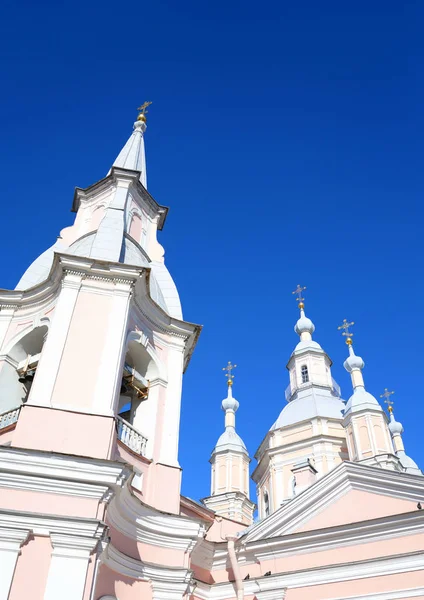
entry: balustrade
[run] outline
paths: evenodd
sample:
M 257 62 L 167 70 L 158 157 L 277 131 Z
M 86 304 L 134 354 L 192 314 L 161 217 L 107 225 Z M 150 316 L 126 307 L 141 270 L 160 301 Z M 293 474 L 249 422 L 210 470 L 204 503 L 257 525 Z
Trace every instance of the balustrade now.
M 136 453 L 142 456 L 145 456 L 145 451 L 147 442 L 147 438 L 130 424 L 121 417 L 117 415 L 116 419 L 118 439 L 131 450 Z

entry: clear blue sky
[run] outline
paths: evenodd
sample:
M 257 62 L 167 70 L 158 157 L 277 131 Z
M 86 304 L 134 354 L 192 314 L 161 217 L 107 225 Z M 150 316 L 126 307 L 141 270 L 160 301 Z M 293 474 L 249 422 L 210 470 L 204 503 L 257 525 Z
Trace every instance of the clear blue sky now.
M 181 1 L 127 2 L 3 2 L 0 36 L 2 93 L 0 98 L 2 125 L 0 170 L 2 175 L 0 286 L 12 288 L 30 262 L 54 241 L 60 230 L 74 220 L 70 210 L 74 186 L 85 187 L 103 177 L 130 133 L 138 104 L 153 99 L 146 136 L 149 190 L 158 202 L 171 208 L 161 239 L 168 265 L 179 287 L 186 319 L 205 325 L 184 382 L 180 451 L 184 493 L 196 499 L 209 494 L 209 454 L 224 426 L 220 403 L 227 390 L 221 368 L 230 360 L 239 364 L 234 391 L 240 403 L 236 426 L 252 455 L 285 404 L 284 393 L 288 380 L 285 366 L 298 337 L 292 331 L 298 312 L 291 292 L 298 282 L 308 286 L 306 310 L 317 326 L 315 337 L 334 360 L 333 374 L 347 399 L 351 393 L 350 378 L 341 365 L 347 352 L 337 328 L 344 317 L 355 321 L 355 349 L 366 361 L 364 376 L 368 390 L 378 397 L 386 386 L 396 391 L 396 417 L 404 423 L 406 450 L 424 468 L 422 437 L 424 417 L 423 387 L 422 168 L 423 154 L 423 3 L 390 1 L 322 2 Z

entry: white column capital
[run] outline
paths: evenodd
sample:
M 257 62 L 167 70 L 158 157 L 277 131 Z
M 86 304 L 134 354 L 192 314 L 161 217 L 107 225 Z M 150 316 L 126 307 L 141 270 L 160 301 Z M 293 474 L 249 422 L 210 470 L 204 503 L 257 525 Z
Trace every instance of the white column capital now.
M 79 537 L 52 533 L 50 536 L 51 542 L 53 547 L 52 556 L 82 559 L 87 560 L 92 552 L 96 547 L 99 541 L 97 538 Z
M 181 600 L 188 590 L 189 584 L 188 582 L 177 583 L 169 581 L 157 581 L 151 580 L 152 592 L 152 596 L 153 600 Z
M 16 529 L 0 527 L 0 552 L 5 551 L 19 552 L 19 550 L 22 545 L 27 539 L 29 535 L 30 531 L 26 529 Z

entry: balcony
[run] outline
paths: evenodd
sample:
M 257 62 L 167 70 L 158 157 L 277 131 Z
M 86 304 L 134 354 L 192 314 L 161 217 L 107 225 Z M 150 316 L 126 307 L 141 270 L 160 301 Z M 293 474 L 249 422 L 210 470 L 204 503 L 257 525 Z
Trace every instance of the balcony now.
M 0 431 L 6 428 L 17 423 L 19 415 L 21 408 L 22 407 L 18 407 L 8 411 L 2 414 L 0 414 Z
M 118 440 L 124 444 L 131 451 L 141 456 L 145 456 L 147 440 L 147 437 L 140 432 L 129 423 L 121 417 L 117 415 L 116 419 L 116 423 Z

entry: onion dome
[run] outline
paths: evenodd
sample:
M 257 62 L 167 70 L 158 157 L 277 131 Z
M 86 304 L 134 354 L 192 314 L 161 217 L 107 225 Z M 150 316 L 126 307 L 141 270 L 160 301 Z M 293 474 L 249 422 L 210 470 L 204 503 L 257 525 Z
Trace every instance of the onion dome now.
M 403 433 L 404 429 L 401 423 L 396 421 L 392 410 L 391 412 L 390 410 L 390 418 L 389 429 L 392 435 L 400 435 Z
M 300 317 L 296 324 L 294 329 L 296 333 L 300 336 L 304 333 L 309 333 L 311 336 L 315 330 L 315 326 L 311 320 L 305 316 L 304 308 L 300 308 Z

